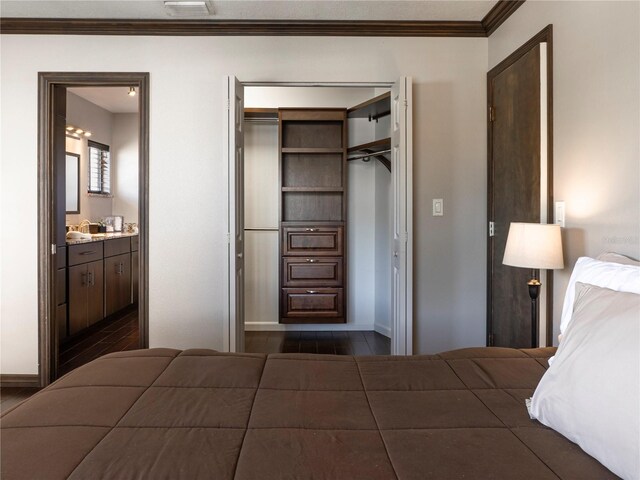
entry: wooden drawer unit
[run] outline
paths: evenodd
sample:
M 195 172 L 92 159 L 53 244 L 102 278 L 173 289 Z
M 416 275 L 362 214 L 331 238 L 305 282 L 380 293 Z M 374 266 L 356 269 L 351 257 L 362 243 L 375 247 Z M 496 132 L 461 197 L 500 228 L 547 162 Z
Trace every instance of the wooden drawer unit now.
M 318 323 L 319 318 L 324 322 L 328 322 L 343 323 L 344 309 L 343 288 L 317 288 L 313 289 L 301 288 L 283 288 L 281 298 L 281 311 L 283 315 L 281 319 L 281 323 Z
M 104 241 L 104 256 L 108 257 L 130 253 L 131 249 L 131 239 L 129 236 L 124 238 L 120 238 L 108 240 Z
M 344 251 L 343 230 L 343 226 L 327 227 L 313 227 L 283 227 L 282 250 L 281 255 L 286 256 L 342 256 Z
M 72 266 L 104 259 L 103 258 L 103 242 L 99 241 L 100 242 L 93 242 L 74 245 L 70 245 L 68 248 L 68 266 Z
M 284 287 L 311 287 L 315 286 L 328 287 L 339 287 L 343 285 L 343 257 L 284 257 L 282 261 L 283 266 L 282 279 Z

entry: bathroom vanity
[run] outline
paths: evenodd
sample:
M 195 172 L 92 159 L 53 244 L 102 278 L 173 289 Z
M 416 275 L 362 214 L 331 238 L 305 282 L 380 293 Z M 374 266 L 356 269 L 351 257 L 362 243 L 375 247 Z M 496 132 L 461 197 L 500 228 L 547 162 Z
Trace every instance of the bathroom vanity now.
M 138 294 L 137 290 L 138 234 L 122 233 L 95 234 L 89 239 L 66 240 L 66 261 L 64 265 L 59 264 L 58 276 L 59 280 L 58 305 L 58 333 L 60 341 L 80 333 L 97 322 L 115 316 L 137 302 Z M 62 314 L 66 309 L 67 315 Z

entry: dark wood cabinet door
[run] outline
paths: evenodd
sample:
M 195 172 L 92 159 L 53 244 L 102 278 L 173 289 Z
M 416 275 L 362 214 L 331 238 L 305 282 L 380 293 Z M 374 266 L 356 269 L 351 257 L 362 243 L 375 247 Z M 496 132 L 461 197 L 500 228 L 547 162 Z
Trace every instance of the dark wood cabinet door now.
M 87 265 L 79 265 L 68 268 L 68 275 L 69 288 L 68 295 L 69 299 L 68 306 L 68 318 L 69 334 L 72 335 L 80 331 L 88 326 L 87 317 L 88 302 L 87 289 L 88 276 L 87 271 Z
M 92 262 L 87 265 L 88 280 L 87 289 L 88 300 L 87 305 L 87 322 L 89 326 L 103 319 L 104 317 L 104 265 L 102 260 L 98 261 Z
M 105 294 L 106 316 L 111 315 L 128 306 L 131 302 L 131 258 L 130 254 L 125 254 L 104 259 L 105 276 Z
M 58 333 L 58 343 L 64 340 L 68 336 L 67 330 L 68 326 L 67 325 L 67 304 L 57 305 L 56 312 L 56 322 Z
M 131 257 L 131 272 L 132 294 L 132 303 L 137 305 L 138 301 L 139 279 L 139 255 L 137 250 L 132 252 Z M 132 245 L 133 248 L 133 242 Z

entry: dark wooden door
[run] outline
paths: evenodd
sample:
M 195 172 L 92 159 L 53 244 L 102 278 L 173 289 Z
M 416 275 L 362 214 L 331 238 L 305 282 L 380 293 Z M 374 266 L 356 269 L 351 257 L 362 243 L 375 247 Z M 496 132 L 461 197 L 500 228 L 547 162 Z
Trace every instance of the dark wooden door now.
M 526 284 L 531 277 L 531 270 L 502 265 L 510 222 L 540 223 L 541 141 L 540 46 L 536 45 L 512 64 L 498 72 L 489 71 L 488 80 L 490 113 L 489 136 L 489 155 L 488 216 L 494 227 L 494 235 L 488 238 L 488 345 L 520 348 L 531 346 L 531 305 Z
M 104 310 L 104 264 L 102 260 L 87 263 L 87 324 L 91 325 L 101 320 L 105 317 Z
M 105 274 L 105 296 L 106 316 L 111 315 L 128 306 L 131 302 L 131 259 L 129 253 L 121 255 L 105 258 L 104 262 Z

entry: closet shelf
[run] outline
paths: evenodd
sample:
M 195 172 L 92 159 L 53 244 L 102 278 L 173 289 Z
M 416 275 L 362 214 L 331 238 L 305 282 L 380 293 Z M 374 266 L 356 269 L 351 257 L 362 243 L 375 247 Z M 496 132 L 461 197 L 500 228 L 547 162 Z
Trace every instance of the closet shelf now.
M 382 139 L 367 143 L 354 146 L 348 148 L 348 155 L 354 155 L 353 158 L 348 158 L 348 160 L 362 160 L 366 162 L 372 157 L 376 158 L 379 161 L 391 172 L 391 163 L 390 159 L 391 139 L 389 138 Z
M 377 119 L 390 114 L 391 105 L 390 98 L 391 94 L 388 92 L 348 109 L 348 118 L 369 118 L 369 120 L 377 120 Z
M 245 120 L 262 121 L 278 121 L 278 108 L 244 108 L 244 116 Z
M 296 187 L 282 187 L 282 192 L 341 192 L 345 191 L 343 187 L 302 187 L 298 186 Z
M 296 153 L 321 154 L 340 154 L 344 153 L 344 148 L 282 148 L 281 150 L 283 154 L 291 153 L 295 154 Z
M 391 143 L 391 137 L 386 138 L 363 144 L 353 146 L 348 148 L 348 154 L 363 153 L 370 153 L 374 154 L 377 152 L 390 149 Z

